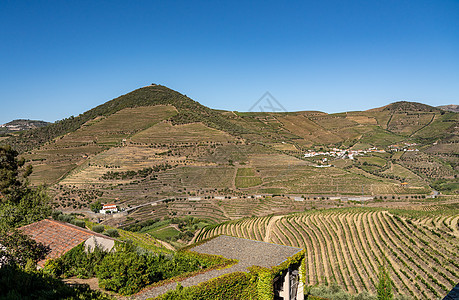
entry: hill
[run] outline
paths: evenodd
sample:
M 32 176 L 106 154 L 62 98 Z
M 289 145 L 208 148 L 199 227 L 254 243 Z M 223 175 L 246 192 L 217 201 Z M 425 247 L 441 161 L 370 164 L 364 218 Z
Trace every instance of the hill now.
M 453 104 L 449 105 L 439 106 L 437 107 L 443 110 L 454 112 L 459 112 L 459 105 L 454 105 Z
M 75 117 L 71 117 L 43 127 L 23 132 L 2 141 L 13 145 L 35 169 L 30 181 L 34 184 L 47 183 L 53 190 L 56 208 L 68 210 L 87 209 L 94 201 L 113 202 L 126 208 L 145 204 L 161 199 L 184 199 L 188 208 L 199 209 L 188 200 L 221 197 L 251 197 L 257 195 L 296 195 L 308 198 L 323 198 L 342 195 L 362 195 L 380 197 L 429 195 L 434 188 L 444 193 L 457 194 L 459 190 L 457 178 L 459 167 L 457 152 L 459 114 L 412 102 L 398 102 L 373 110 L 328 114 L 316 111 L 286 112 L 233 112 L 211 109 L 175 91 L 161 85 L 150 85 L 116 98 Z M 140 206 L 138 217 L 171 216 L 179 211 L 159 206 Z M 196 216 L 211 215 L 210 211 L 221 211 L 222 217 L 209 217 L 215 221 L 238 217 L 218 205 L 213 209 L 202 212 Z
M 178 114 L 171 119 L 172 124 L 180 124 L 194 122 L 202 122 L 218 129 L 225 128 L 235 133 L 239 130 L 244 131 L 240 128 L 235 128 L 217 113 L 193 100 L 177 92 L 160 85 L 153 85 L 138 89 L 132 92 L 109 101 L 75 117 L 73 116 L 54 123 L 42 128 L 38 128 L 29 132 L 25 132 L 16 137 L 9 138 L 7 142 L 16 148 L 18 151 L 23 152 L 30 150 L 56 138 L 75 131 L 88 122 L 102 117 L 106 118 L 124 109 L 160 105 L 169 105 L 173 106 L 178 110 Z
M 392 111 L 411 112 L 416 112 L 414 111 L 423 112 L 429 112 L 438 111 L 438 108 L 434 107 L 424 104 L 416 102 L 402 101 L 398 101 L 384 107 L 384 110 Z
M 385 261 L 394 280 L 396 293 L 422 298 L 440 297 L 458 278 L 458 267 L 454 259 L 457 251 L 457 213 L 459 161 L 457 146 L 459 142 L 459 114 L 412 102 L 398 102 L 370 110 L 328 114 L 318 111 L 280 112 L 245 112 L 214 110 L 164 86 L 151 85 L 111 100 L 75 117 L 71 117 L 43 127 L 19 132 L 0 141 L 14 145 L 34 171 L 29 178 L 33 185 L 47 184 L 53 199 L 53 208 L 73 213 L 80 213 L 107 226 L 121 227 L 120 234 L 138 243 L 160 245 L 178 249 L 192 242 L 223 233 L 235 236 L 307 248 L 307 285 L 337 282 L 349 292 L 374 291 L 378 265 Z M 115 203 L 121 211 L 113 216 L 92 213 L 102 203 Z
M 38 120 L 21 119 L 17 119 L 1 125 L 0 126 L 0 135 L 21 131 L 44 127 L 50 124 L 49 122 Z

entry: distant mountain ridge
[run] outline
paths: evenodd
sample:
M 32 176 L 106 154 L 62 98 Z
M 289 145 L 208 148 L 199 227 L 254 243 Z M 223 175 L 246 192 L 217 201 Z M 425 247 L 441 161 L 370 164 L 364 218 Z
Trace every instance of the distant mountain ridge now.
M 44 127 L 52 123 L 40 120 L 18 119 L 17 119 L 1 125 L 0 126 L 0 133 L 8 133 L 27 130 L 32 129 Z
M 417 102 L 405 101 L 397 101 L 382 107 L 370 109 L 367 111 L 388 111 L 397 112 L 409 111 L 413 112 L 415 111 L 426 112 L 439 111 L 440 107 L 435 107 L 421 103 Z
M 278 120 L 282 126 L 277 128 L 272 127 L 271 123 L 266 123 L 262 116 L 272 115 L 276 118 L 283 115 L 308 117 L 314 123 L 316 122 L 310 113 L 304 112 L 273 113 L 269 112 L 261 113 L 230 112 L 212 109 L 201 104 L 178 92 L 161 85 L 152 84 L 152 85 L 140 88 L 102 104 L 75 117 L 70 117 L 45 126 L 22 132 L 1 142 L 10 144 L 20 152 L 28 151 L 56 138 L 76 131 L 86 123 L 101 117 L 105 118 L 123 110 L 129 108 L 163 105 L 174 106 L 178 112 L 166 120 L 173 125 L 186 124 L 200 122 L 211 128 L 224 131 L 235 137 L 244 138 L 263 135 L 262 139 L 255 138 L 260 142 L 273 141 L 279 142 L 290 138 L 301 139 L 301 135 L 294 133 L 295 129 L 286 127 L 287 123 L 282 123 L 286 121 Z M 438 116 L 427 116 L 426 114 L 439 114 L 442 110 L 425 104 L 405 101 L 400 101 L 385 106 L 358 113 L 377 122 L 381 129 L 389 130 L 395 134 L 411 130 L 404 120 L 402 114 L 408 112 L 412 114 L 424 114 L 417 116 L 423 120 L 410 120 L 417 124 L 417 131 L 441 121 Z M 336 142 L 342 142 L 348 138 L 349 132 L 344 133 L 344 128 L 339 132 L 331 126 L 321 135 L 327 138 L 323 143 Z M 441 132 L 433 131 L 421 137 L 430 139 L 437 138 Z M 335 114 L 330 114 L 315 112 L 331 118 L 342 117 L 341 113 Z M 322 125 L 310 124 L 313 131 L 317 129 L 319 133 L 324 129 Z M 346 122 L 351 126 L 355 126 L 358 122 L 347 117 Z M 294 122 L 303 120 L 298 117 L 294 117 Z M 302 124 L 295 124 L 296 127 L 301 129 Z M 320 142 L 321 137 L 317 137 L 315 143 Z M 450 132 L 452 128 L 448 127 L 446 133 Z M 285 117 L 291 122 L 291 117 Z
M 436 107 L 439 108 L 443 110 L 454 112 L 459 112 L 459 105 L 449 104 L 451 105 L 446 105 Z

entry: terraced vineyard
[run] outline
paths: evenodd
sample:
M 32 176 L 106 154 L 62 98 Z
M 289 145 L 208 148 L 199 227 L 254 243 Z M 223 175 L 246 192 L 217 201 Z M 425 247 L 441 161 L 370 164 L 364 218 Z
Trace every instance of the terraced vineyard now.
M 352 294 L 366 290 L 375 293 L 379 265 L 385 264 L 391 273 L 395 292 L 419 299 L 437 299 L 443 297 L 459 280 L 459 234 L 458 225 L 459 215 L 456 210 L 439 214 L 431 214 L 427 212 L 385 211 L 377 209 L 335 209 L 280 216 L 249 218 L 227 222 L 205 228 L 197 236 L 196 241 L 220 234 L 224 234 L 258 240 L 263 240 L 279 244 L 306 248 L 307 253 L 306 258 L 306 285 L 312 285 L 336 282 Z

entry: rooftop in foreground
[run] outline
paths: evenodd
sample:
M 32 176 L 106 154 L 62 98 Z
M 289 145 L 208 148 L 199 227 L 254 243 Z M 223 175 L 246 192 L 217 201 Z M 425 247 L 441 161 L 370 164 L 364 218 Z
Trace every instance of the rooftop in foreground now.
M 246 239 L 223 235 L 221 235 L 189 249 L 191 251 L 207 254 L 218 255 L 231 259 L 238 259 L 238 263 L 228 268 L 212 270 L 187 278 L 180 282 L 183 287 L 193 286 L 198 284 L 223 275 L 235 272 L 248 272 L 248 267 L 255 266 L 270 268 L 278 265 L 304 249 L 299 248 Z M 147 288 L 133 297 L 137 300 L 143 300 L 156 297 L 168 291 L 176 288 L 177 284 L 176 281 L 168 284 L 151 288 Z
M 196 252 L 217 255 L 221 255 L 227 258 L 240 260 L 237 265 L 239 270 L 247 270 L 247 268 L 251 266 L 272 267 L 278 265 L 303 249 L 294 247 L 293 247 L 246 239 L 223 235 L 221 235 L 193 248 L 189 249 Z
M 52 259 L 57 258 L 81 243 L 86 241 L 92 237 L 98 237 L 107 240 L 107 239 L 114 240 L 114 239 L 77 226 L 71 224 L 49 219 L 45 219 L 19 228 L 22 232 L 38 242 L 50 247 L 50 251 L 44 260 L 38 262 L 38 266 L 42 267 L 47 259 Z

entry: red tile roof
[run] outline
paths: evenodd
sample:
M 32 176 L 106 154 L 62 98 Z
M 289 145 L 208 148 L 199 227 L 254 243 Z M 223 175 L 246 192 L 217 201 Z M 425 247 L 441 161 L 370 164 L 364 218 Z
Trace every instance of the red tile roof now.
M 117 204 L 104 204 L 103 207 L 103 209 L 115 209 L 117 208 L 116 205 Z
M 38 266 L 43 266 L 47 259 L 53 259 L 59 257 L 76 246 L 85 241 L 92 236 L 96 236 L 111 239 L 111 238 L 71 224 L 48 219 L 45 219 L 19 228 L 23 233 L 29 236 L 36 241 L 50 247 L 51 250 L 43 261 L 38 262 Z

